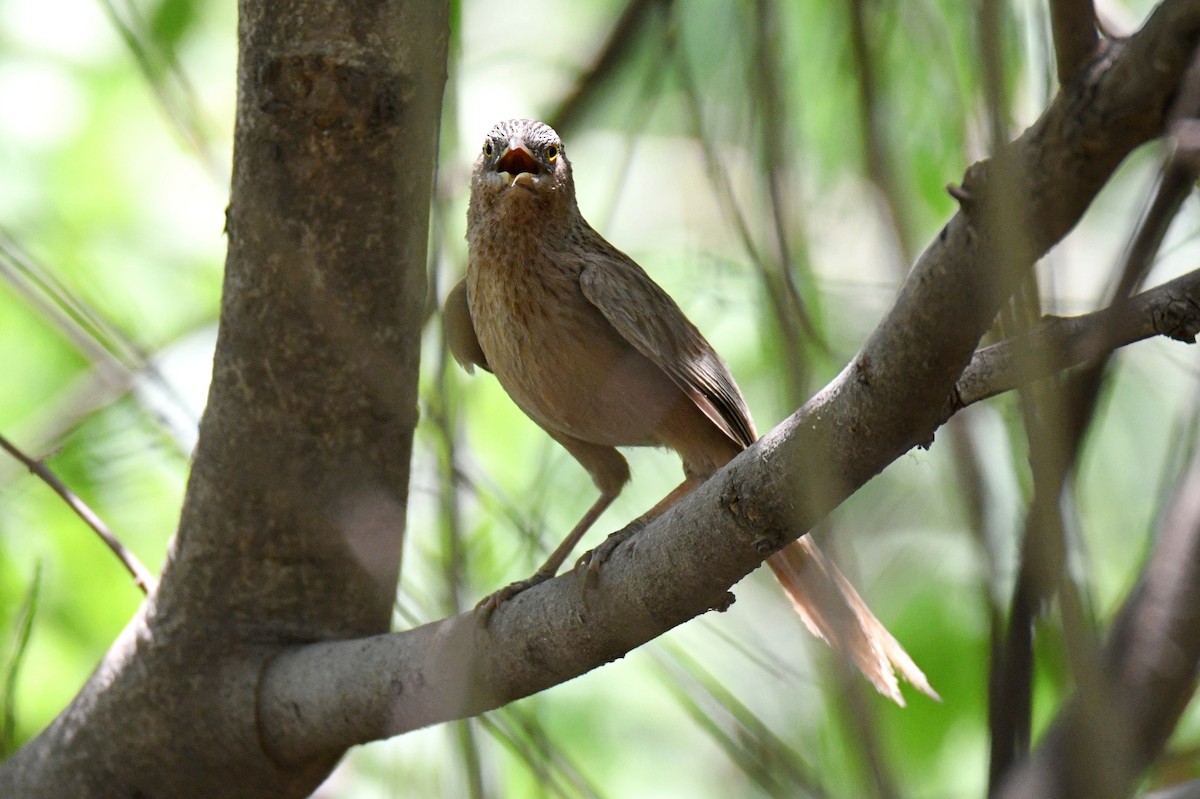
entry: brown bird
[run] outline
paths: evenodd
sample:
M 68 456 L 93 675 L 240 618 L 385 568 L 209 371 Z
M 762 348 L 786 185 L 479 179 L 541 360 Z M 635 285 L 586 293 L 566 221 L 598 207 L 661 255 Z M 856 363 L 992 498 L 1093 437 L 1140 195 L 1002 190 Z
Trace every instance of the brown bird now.
M 445 332 L 452 355 L 470 373 L 475 365 L 492 372 L 515 403 L 586 469 L 600 492 L 599 498 L 537 572 L 483 600 L 478 607 L 486 615 L 515 594 L 554 576 L 574 546 L 630 480 L 630 471 L 617 446 L 671 447 L 682 459 L 685 481 L 637 521 L 646 522 L 660 514 L 758 438 L 749 410 L 726 364 L 674 302 L 634 261 L 612 246 L 587 223 L 579 212 L 570 164 L 557 133 L 544 123 L 518 119 L 499 123 L 488 133 L 473 171 L 467 230 L 469 261 L 467 275 L 448 295 L 444 311 Z M 936 698 L 924 675 L 808 535 L 770 557 L 768 562 L 807 627 L 851 660 L 882 693 L 903 705 L 893 666 L 916 688 Z M 596 570 L 620 537 L 609 539 L 590 559 L 588 570 Z

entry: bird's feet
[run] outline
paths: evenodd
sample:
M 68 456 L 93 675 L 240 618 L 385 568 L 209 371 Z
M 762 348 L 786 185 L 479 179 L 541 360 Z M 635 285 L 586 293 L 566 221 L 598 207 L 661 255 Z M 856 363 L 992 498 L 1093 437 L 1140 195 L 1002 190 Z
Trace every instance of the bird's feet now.
M 554 575 L 540 570 L 529 578 L 517 581 L 484 598 L 474 607 L 479 623 L 483 626 L 487 625 L 493 612 L 505 602 L 522 592 L 552 578 Z
M 646 522 L 635 520 L 623 528 L 610 534 L 599 546 L 583 554 L 577 561 L 575 565 L 575 571 L 582 572 L 583 588 L 586 590 L 594 586 L 599 577 L 600 570 L 618 546 L 633 536 L 646 526 Z

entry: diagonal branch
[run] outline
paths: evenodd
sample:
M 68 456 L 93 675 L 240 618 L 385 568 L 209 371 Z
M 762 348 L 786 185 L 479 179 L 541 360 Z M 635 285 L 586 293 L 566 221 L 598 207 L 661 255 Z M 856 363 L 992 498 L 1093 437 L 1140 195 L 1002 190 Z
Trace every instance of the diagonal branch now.
M 639 33 L 652 24 L 661 24 L 669 17 L 673 0 L 629 0 L 593 62 L 584 73 L 574 82 L 571 93 L 560 102 L 556 110 L 548 116 L 547 123 L 565 137 L 572 131 L 586 111 L 595 101 L 602 85 L 614 75 L 621 64 L 635 53 Z M 655 14 L 660 12 L 662 16 L 655 20 Z
M 849 367 L 829 386 L 695 492 L 615 552 L 585 603 L 579 578 L 572 572 L 525 592 L 498 610 L 484 629 L 466 614 L 400 633 L 296 647 L 274 658 L 260 682 L 258 719 L 265 746 L 281 761 L 341 751 L 346 746 L 489 710 L 583 674 L 707 610 L 728 607 L 730 587 L 912 447 L 928 443 L 945 417 L 945 400 L 1011 288 L 1010 269 L 981 273 L 996 245 L 992 231 L 974 221 L 972 204 L 987 202 L 997 163 L 985 160 L 967 171 L 963 196 L 970 198 L 919 259 L 890 311 Z M 1006 148 L 1005 167 L 1016 170 L 1028 193 L 1028 246 L 1010 256 L 1032 263 L 1070 230 L 1128 152 L 1162 132 L 1169 104 L 1200 33 L 1200 1 L 1167 0 L 1128 43 L 1113 43 L 1086 79 L 1064 89 L 1034 126 Z
M 1158 335 L 1193 344 L 1200 329 L 1200 270 L 1196 270 L 1126 301 L 1092 313 L 1074 317 L 1049 316 L 1025 335 L 1003 341 L 977 351 L 957 383 L 948 410 L 951 412 L 1092 360 L 1118 348 Z M 1040 353 L 1040 358 L 1032 359 L 1021 355 L 1033 351 Z
M 3 436 L 0 436 L 0 447 L 24 465 L 63 499 L 66 503 L 100 538 L 116 556 L 134 579 L 136 584 L 144 594 L 148 594 L 156 588 L 157 581 L 132 551 L 127 548 L 108 528 L 95 512 L 69 488 L 42 462 L 27 455 Z

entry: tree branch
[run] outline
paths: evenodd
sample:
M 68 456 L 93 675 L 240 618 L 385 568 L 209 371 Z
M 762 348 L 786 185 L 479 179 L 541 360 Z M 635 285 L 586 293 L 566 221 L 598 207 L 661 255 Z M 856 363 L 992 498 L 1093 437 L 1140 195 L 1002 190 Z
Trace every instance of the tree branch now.
M 1104 349 L 1090 354 L 1086 365 L 1064 380 L 1025 383 L 1029 390 L 1021 394 L 1035 492 L 1029 505 L 1005 644 L 994 653 L 989 691 L 992 754 L 989 772 L 989 792 L 994 792 L 1014 763 L 1028 756 L 1031 733 L 1034 619 L 1057 595 L 1073 678 L 1079 686 L 1101 680 L 1096 663 L 1097 645 L 1085 620 L 1080 589 L 1065 573 L 1068 545 L 1065 535 L 1062 498 L 1096 408 L 1112 351 Z M 1125 308 L 1149 270 L 1163 238 L 1195 179 L 1191 146 L 1183 146 L 1167 157 L 1151 206 L 1139 224 L 1109 292 L 1109 307 L 1118 302 Z M 1018 375 L 1043 369 L 1062 352 L 1042 347 L 1028 335 L 1032 322 L 1017 326 L 1016 346 L 1011 364 Z M 1169 116 L 1170 140 L 1176 144 L 1182 139 L 1179 113 L 1191 113 L 1187 98 L 1195 94 L 1195 64 L 1186 71 Z M 1090 344 L 1108 333 L 1102 328 L 1093 332 Z
M 615 552 L 585 604 L 578 579 L 572 572 L 527 591 L 499 609 L 485 630 L 466 614 L 393 635 L 297 647 L 276 657 L 261 683 L 259 716 L 269 748 L 281 759 L 303 758 L 452 718 L 469 716 L 558 684 L 614 659 L 696 615 L 729 605 L 728 589 L 782 545 L 801 534 L 884 467 L 916 445 L 927 443 L 945 416 L 945 400 L 1006 296 L 1012 271 L 980 275 L 994 244 L 988 227 L 974 223 L 972 205 L 987 202 L 994 161 L 972 166 L 963 185 L 969 203 L 951 220 L 917 262 L 892 309 L 845 371 L 828 387 L 678 505 Z M 1087 77 L 1061 92 L 1037 123 L 1010 145 L 1005 164 L 1014 166 L 1028 192 L 1028 247 L 1017 254 L 1030 265 L 1072 227 L 1123 158 L 1136 146 L 1161 134 L 1168 106 L 1200 31 L 1200 1 L 1166 1 L 1128 43 L 1111 45 Z
M 1059 84 L 1065 84 L 1074 79 L 1096 54 L 1100 43 L 1094 6 L 1092 0 L 1050 0 L 1049 6 Z
M 661 13 L 661 20 L 665 21 L 670 16 L 673 0 L 628 0 L 607 38 L 590 66 L 573 84 L 572 92 L 561 101 L 555 111 L 547 117 L 547 123 L 564 137 L 568 137 L 583 115 L 595 100 L 603 84 L 615 73 L 619 64 L 633 54 L 639 33 L 654 20 L 654 13 Z
M 1111 282 L 1108 305 L 1129 306 L 1129 297 L 1138 290 L 1150 268 L 1168 228 L 1196 181 L 1197 163 L 1193 116 L 1200 107 L 1197 63 L 1193 55 L 1192 65 L 1186 70 L 1168 116 L 1169 141 L 1173 148 L 1163 167 L 1154 198 L 1126 252 L 1123 265 Z M 1080 696 L 1102 699 L 1109 682 L 1099 658 L 1099 646 L 1092 638 L 1072 582 L 1064 575 L 1065 547 L 1060 530 L 1056 546 L 1024 551 L 1015 596 L 1024 597 L 1024 608 L 1044 602 L 1058 586 L 1064 630 L 1070 643 L 1073 676 Z M 1063 490 L 1095 411 L 1112 352 L 1103 351 L 1045 395 L 1050 398 L 1049 411 L 1053 414 L 1055 434 L 1049 439 L 1059 445 L 1049 476 L 1057 486 L 1044 495 L 1043 515 L 1061 513 Z M 1029 616 L 1019 622 L 1015 611 L 1009 629 L 1020 627 L 1026 653 L 1032 649 L 1032 625 Z M 1125 753 L 1116 751 L 1096 759 L 1093 774 L 1110 771 Z M 1007 777 L 1012 761 L 993 763 L 992 782 L 993 790 Z M 1096 743 L 1094 732 L 1083 728 L 1084 738 L 1073 737 L 1072 748 L 1077 752 Z M 1122 782 L 1121 775 L 1105 774 L 1100 791 L 1112 790 Z M 1010 707 L 1018 699 L 1000 692 L 998 701 Z M 1027 745 L 1020 753 L 1022 760 L 1028 757 Z M 1025 357 L 1043 355 L 1029 350 Z M 1028 742 L 1028 723 L 1023 731 Z
M 1082 690 L 1059 716 L 1030 763 L 1010 779 L 1002 795 L 1007 799 L 1084 796 L 1106 799 L 1127 796 L 1138 773 L 1158 755 L 1195 690 L 1195 665 L 1200 658 L 1200 451 L 1196 451 L 1189 468 L 1176 487 L 1175 496 L 1161 522 L 1159 539 L 1141 579 L 1122 609 L 1106 647 L 1106 680 L 1091 690 Z
M 972 404 L 1094 359 L 1115 349 L 1158 335 L 1193 344 L 1200 329 L 1200 270 L 1196 270 L 1155 288 L 1102 310 L 1076 317 L 1049 316 L 1025 335 L 998 343 L 977 351 L 957 382 L 949 409 L 951 413 Z M 1033 351 L 1039 352 L 1039 357 L 1032 359 L 1021 355 Z
M 0 796 L 183 797 L 308 796 L 336 763 L 334 754 L 279 766 L 262 747 L 257 701 L 261 673 L 286 644 L 370 635 L 390 629 L 407 503 L 425 283 L 428 222 L 448 39 L 448 4 L 366 0 L 240 0 L 237 121 L 227 231 L 229 244 L 213 378 L 179 524 L 157 590 L 152 593 L 73 701 L 39 736 L 0 765 Z
M 96 513 L 55 475 L 44 463 L 27 455 L 5 437 L 0 434 L 0 447 L 25 466 L 32 473 L 40 479 L 62 498 L 65 502 L 97 535 L 116 556 L 145 595 L 157 588 L 157 582 L 153 576 L 132 551 L 127 548 L 109 529 Z

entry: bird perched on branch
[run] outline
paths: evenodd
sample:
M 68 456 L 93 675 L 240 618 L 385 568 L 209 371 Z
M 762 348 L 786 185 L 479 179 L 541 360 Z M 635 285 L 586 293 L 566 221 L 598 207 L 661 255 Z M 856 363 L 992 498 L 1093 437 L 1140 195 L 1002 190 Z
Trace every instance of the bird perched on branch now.
M 537 573 L 486 598 L 479 606 L 485 616 L 516 593 L 554 576 L 578 541 L 630 480 L 629 468 L 617 446 L 655 446 L 673 448 L 682 459 L 685 481 L 637 521 L 654 519 L 758 438 L 745 402 L 726 364 L 668 295 L 636 263 L 594 231 L 579 213 L 570 164 L 558 135 L 544 123 L 519 119 L 500 122 L 488 133 L 473 171 L 468 217 L 469 264 L 466 277 L 447 296 L 443 318 L 448 347 L 467 372 L 478 366 L 493 373 L 514 402 L 587 470 L 601 494 Z M 771 556 L 768 562 L 807 627 L 851 660 L 882 693 L 903 704 L 893 667 L 917 688 L 936 698 L 924 675 L 808 535 Z M 593 555 L 588 568 L 595 570 L 621 539 L 611 537 Z

